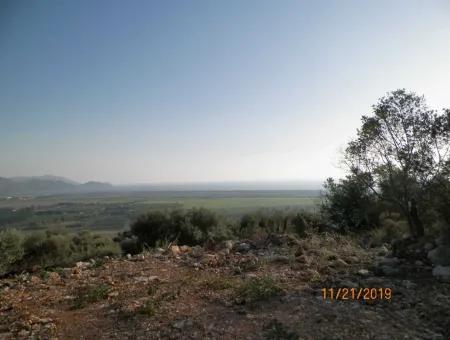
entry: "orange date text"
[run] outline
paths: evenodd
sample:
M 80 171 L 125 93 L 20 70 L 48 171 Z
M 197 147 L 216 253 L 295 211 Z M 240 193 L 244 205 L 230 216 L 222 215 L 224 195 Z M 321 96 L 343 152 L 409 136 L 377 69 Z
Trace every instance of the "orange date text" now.
M 392 289 L 380 287 L 381 288 L 321 288 L 323 300 L 392 300 Z

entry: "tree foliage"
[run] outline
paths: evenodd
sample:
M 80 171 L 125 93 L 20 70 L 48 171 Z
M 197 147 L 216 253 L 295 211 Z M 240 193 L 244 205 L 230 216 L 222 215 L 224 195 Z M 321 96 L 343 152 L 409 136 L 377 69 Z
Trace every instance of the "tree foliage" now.
M 323 203 L 321 209 L 325 216 L 341 230 L 359 230 L 373 227 L 378 224 L 378 209 L 376 197 L 371 191 L 366 183 L 370 183 L 371 179 L 368 175 L 366 178 L 360 178 L 364 175 L 356 175 L 352 174 L 337 182 L 333 178 L 328 178 L 324 184 L 325 194 Z
M 429 191 L 436 187 L 437 181 L 448 180 L 450 161 L 450 110 L 444 110 L 440 115 L 437 111 L 429 109 L 423 97 L 404 90 L 397 90 L 384 97 L 374 106 L 372 116 L 362 116 L 362 127 L 358 130 L 356 139 L 349 143 L 345 155 L 345 161 L 352 174 L 356 175 L 381 200 L 393 205 L 403 213 L 407 220 L 412 236 L 421 236 L 424 232 L 424 228 L 421 218 L 422 210 L 426 203 L 425 199 L 430 196 Z

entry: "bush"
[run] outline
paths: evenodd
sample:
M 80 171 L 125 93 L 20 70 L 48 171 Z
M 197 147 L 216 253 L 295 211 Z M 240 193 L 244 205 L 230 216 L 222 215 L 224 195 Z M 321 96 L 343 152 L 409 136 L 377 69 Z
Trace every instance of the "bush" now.
M 247 214 L 243 215 L 240 221 L 239 228 L 239 236 L 247 238 L 252 237 L 256 232 L 259 227 L 259 218 L 255 215 L 257 214 Z
M 170 242 L 175 242 L 188 245 L 197 245 L 202 244 L 208 240 L 219 241 L 229 238 L 233 236 L 231 229 L 221 218 L 211 211 L 203 208 L 194 208 L 188 211 L 176 210 L 170 212 L 154 211 L 141 216 L 131 225 L 131 233 L 137 240 L 137 246 L 141 249 L 146 246 L 153 247 L 159 244 L 166 244 Z M 123 245 L 127 247 L 132 244 L 126 243 Z
M 23 243 L 23 235 L 16 230 L 12 229 L 0 231 L 0 255 L 1 253 L 0 262 L 0 275 L 3 275 L 9 272 L 15 264 L 21 260 L 24 254 Z
M 110 289 L 108 285 L 103 284 L 96 286 L 88 286 L 79 288 L 75 293 L 75 297 L 72 308 L 74 309 L 78 309 L 86 307 L 89 304 L 95 303 L 99 301 L 107 299 L 108 295 Z
M 175 238 L 173 227 L 171 224 L 171 220 L 169 215 L 163 212 L 159 211 L 152 211 L 152 212 L 139 216 L 137 220 L 132 224 L 131 229 L 131 233 L 136 236 L 140 244 L 149 246 L 154 247 L 158 241 L 166 241 L 172 238 Z
M 118 244 L 109 238 L 98 234 L 94 234 L 89 231 L 82 231 L 74 236 L 73 237 L 71 243 L 71 249 L 76 258 L 82 260 L 91 258 L 96 257 L 101 257 L 105 256 L 116 255 L 120 253 L 120 248 Z
M 271 277 L 267 276 L 260 278 L 253 278 L 245 282 L 238 287 L 236 292 L 237 298 L 240 302 L 245 303 L 253 303 L 258 301 L 265 300 L 280 294 L 282 292 L 281 288 Z
M 402 239 L 404 235 L 408 233 L 409 231 L 408 225 L 406 221 L 396 220 L 386 217 L 381 222 L 381 227 L 374 229 L 370 232 L 371 241 L 373 246 L 380 246 L 384 243 L 393 243 L 394 241 Z
M 68 235 L 48 231 L 46 232 L 36 232 L 26 237 L 24 244 L 24 250 L 25 254 L 21 265 L 24 267 L 29 267 L 33 265 L 38 264 L 44 267 L 51 266 L 68 264 L 70 261 L 72 253 L 70 248 L 71 244 L 70 239 Z
M 143 251 L 143 247 L 142 246 L 139 242 L 137 238 L 133 237 L 131 238 L 125 238 L 121 240 L 119 244 L 121 249 L 124 254 L 129 254 L 133 255 L 138 254 Z
M 69 234 L 63 229 L 51 230 L 35 232 L 25 236 L 22 232 L 15 230 L 8 230 L 0 232 L 0 252 L 2 256 L 0 259 L 0 276 L 16 270 L 26 270 L 35 265 L 46 267 L 69 265 L 77 261 L 89 259 L 89 258 L 120 254 L 120 248 L 118 244 L 114 242 L 109 238 L 86 231 L 81 232 L 75 235 Z
M 306 233 L 306 231 L 309 227 L 309 226 L 304 217 L 302 214 L 297 214 L 292 220 L 292 224 L 297 235 L 301 237 L 304 237 Z
M 365 183 L 368 179 L 362 179 L 357 175 L 350 175 L 336 183 L 332 178 L 328 178 L 324 185 L 325 191 L 324 201 L 321 208 L 323 214 L 341 230 L 349 230 L 353 231 L 372 228 L 378 225 L 379 209 L 376 198 Z

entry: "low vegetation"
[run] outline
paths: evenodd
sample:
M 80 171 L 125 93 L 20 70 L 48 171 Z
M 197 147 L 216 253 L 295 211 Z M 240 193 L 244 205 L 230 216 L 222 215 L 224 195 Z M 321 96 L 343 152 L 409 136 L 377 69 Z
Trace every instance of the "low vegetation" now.
M 104 284 L 100 284 L 102 285 L 88 286 L 79 288 L 75 293 L 75 298 L 73 301 L 72 309 L 80 309 L 85 307 L 93 303 L 107 299 L 110 288 Z
M 9 229 L 0 232 L 0 251 L 3 255 L 0 259 L 0 276 L 10 272 L 26 270 L 36 266 L 43 268 L 67 265 L 80 261 L 96 257 L 100 257 L 108 255 L 116 255 L 120 254 L 120 246 L 107 237 L 85 231 L 75 234 L 71 234 L 62 229 L 33 232 L 28 234 L 13 229 Z
M 243 282 L 236 290 L 236 300 L 240 303 L 250 304 L 256 302 L 265 300 L 281 294 L 283 290 L 273 278 L 269 276 L 262 277 L 257 277 L 249 279 Z

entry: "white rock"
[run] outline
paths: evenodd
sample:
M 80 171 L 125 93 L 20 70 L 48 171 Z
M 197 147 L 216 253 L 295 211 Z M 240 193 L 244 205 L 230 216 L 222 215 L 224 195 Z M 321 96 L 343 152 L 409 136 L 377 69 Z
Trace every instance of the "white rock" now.
M 366 269 L 361 269 L 357 272 L 360 276 L 364 276 L 364 277 L 369 275 L 369 271 Z

